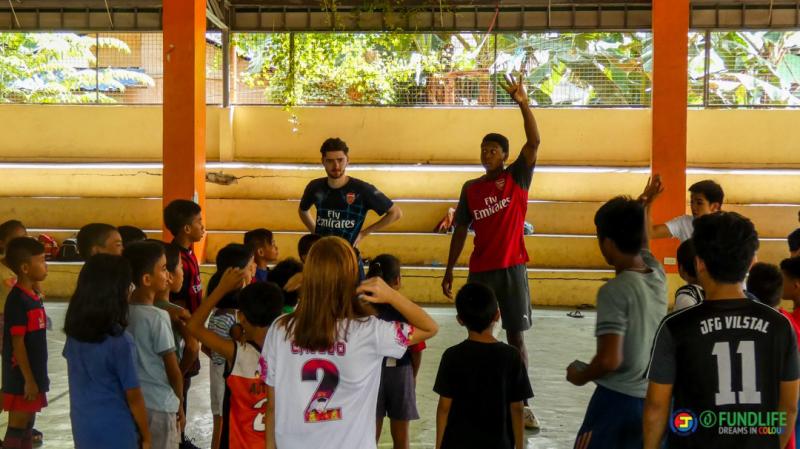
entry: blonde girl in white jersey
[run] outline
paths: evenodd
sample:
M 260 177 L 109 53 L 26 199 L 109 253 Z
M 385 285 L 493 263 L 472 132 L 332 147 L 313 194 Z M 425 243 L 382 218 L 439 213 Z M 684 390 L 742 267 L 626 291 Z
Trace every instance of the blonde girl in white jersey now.
M 436 322 L 418 306 L 390 287 L 381 278 L 372 278 L 359 284 L 358 265 L 355 253 L 346 241 L 337 237 L 326 237 L 314 244 L 305 263 L 299 304 L 295 311 L 278 319 L 268 332 L 263 351 L 267 375 L 266 448 L 271 449 L 331 448 L 375 449 L 375 410 L 383 357 L 398 358 L 404 354 L 407 346 L 421 342 L 433 336 L 439 330 Z M 367 302 L 390 304 L 408 320 L 408 324 L 382 321 L 375 317 Z

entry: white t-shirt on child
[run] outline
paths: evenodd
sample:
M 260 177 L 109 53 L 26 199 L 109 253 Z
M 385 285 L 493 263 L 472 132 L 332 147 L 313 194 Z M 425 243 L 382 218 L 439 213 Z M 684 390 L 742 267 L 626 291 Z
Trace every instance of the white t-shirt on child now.
M 701 286 L 694 284 L 688 284 L 683 286 L 676 291 L 674 306 L 672 310 L 673 312 L 693 306 L 703 302 L 705 293 Z
M 340 339 L 330 350 L 314 353 L 298 347 L 286 339 L 286 328 L 277 322 L 269 328 L 262 354 L 267 366 L 266 383 L 275 389 L 275 434 L 277 447 L 281 449 L 341 449 L 376 449 L 375 433 L 377 397 L 381 374 L 381 365 L 384 357 L 400 358 L 405 353 L 413 327 L 405 323 L 389 322 L 371 316 L 361 320 L 351 321 L 345 338 Z M 340 322 L 340 335 L 344 336 L 345 322 Z
M 690 215 L 684 215 L 673 218 L 666 223 L 666 225 L 673 237 L 678 239 L 683 242 L 691 238 L 693 231 L 693 227 L 694 217 Z

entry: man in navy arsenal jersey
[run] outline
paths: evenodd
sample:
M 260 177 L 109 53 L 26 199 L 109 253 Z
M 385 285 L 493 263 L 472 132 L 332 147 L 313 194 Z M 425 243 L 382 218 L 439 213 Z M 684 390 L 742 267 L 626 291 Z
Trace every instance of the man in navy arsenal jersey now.
M 323 143 L 320 151 L 322 162 L 328 177 L 313 180 L 306 187 L 299 206 L 299 216 L 309 232 L 324 236 L 338 236 L 348 241 L 355 247 L 365 237 L 384 228 L 402 217 L 402 210 L 374 186 L 361 180 L 346 175 L 349 149 L 344 141 L 338 138 L 329 138 Z M 362 229 L 367 214 L 372 209 L 383 218 L 370 226 Z M 310 209 L 312 205 L 316 207 L 316 217 L 311 216 Z
M 493 289 L 499 304 L 503 327 L 506 331 L 508 343 L 520 351 L 523 360 L 527 367 L 527 354 L 522 333 L 531 327 L 531 305 L 526 266 L 528 258 L 523 235 L 523 228 L 527 210 L 528 192 L 532 180 L 540 139 L 537 127 L 521 77 L 517 81 L 507 75 L 503 87 L 519 106 L 522 113 L 527 140 L 516 160 L 505 168 L 505 164 L 509 157 L 508 139 L 500 134 L 492 133 L 485 136 L 481 144 L 481 162 L 486 171 L 484 176 L 466 182 L 462 189 L 455 217 L 456 227 L 452 237 L 447 267 L 442 284 L 444 294 L 452 299 L 453 269 L 463 249 L 470 224 L 475 231 L 474 249 L 469 262 L 469 282 L 481 282 Z M 526 427 L 537 428 L 538 424 L 530 409 L 525 407 Z

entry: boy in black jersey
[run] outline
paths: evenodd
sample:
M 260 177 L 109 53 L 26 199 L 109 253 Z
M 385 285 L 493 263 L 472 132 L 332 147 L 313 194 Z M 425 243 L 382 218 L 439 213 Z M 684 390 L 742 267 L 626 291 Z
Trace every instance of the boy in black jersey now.
M 49 380 L 47 368 L 48 354 L 46 336 L 46 316 L 41 294 L 34 288 L 47 277 L 44 246 L 37 241 L 26 237 L 19 237 L 10 241 L 6 250 L 6 262 L 17 276 L 17 281 L 8 296 L 4 309 L 5 323 L 2 354 L 2 408 L 9 413 L 7 432 L 2 444 L 4 448 L 23 449 L 32 447 L 32 428 L 35 417 L 47 404 L 46 394 L 49 390 Z
M 695 448 L 780 449 L 785 447 L 792 433 L 797 412 L 798 388 L 798 349 L 794 332 L 788 320 L 769 306 L 746 298 L 743 282 L 759 245 L 758 236 L 751 221 L 734 212 L 720 212 L 698 218 L 694 223 L 693 241 L 695 245 L 697 276 L 707 295 L 703 303 L 667 316 L 661 323 L 655 341 L 648 376 L 650 380 L 644 412 L 645 449 L 659 449 L 668 424 L 667 448 Z M 768 425 L 756 423 L 756 427 L 731 421 L 744 414 L 764 422 L 776 413 L 781 419 Z M 781 432 L 760 431 L 776 427 Z

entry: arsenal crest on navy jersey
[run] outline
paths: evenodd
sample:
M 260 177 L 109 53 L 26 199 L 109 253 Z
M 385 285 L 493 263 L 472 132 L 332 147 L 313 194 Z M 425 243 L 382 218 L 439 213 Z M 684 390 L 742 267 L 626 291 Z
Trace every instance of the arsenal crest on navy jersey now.
M 308 184 L 300 203 L 300 209 L 306 211 L 312 206 L 316 206 L 315 233 L 324 236 L 338 236 L 354 243 L 362 227 L 368 211 L 373 210 L 379 215 L 385 215 L 393 205 L 392 201 L 370 184 L 355 178 L 350 178 L 346 185 L 338 189 L 334 189 L 329 186 L 326 178 L 319 178 Z

